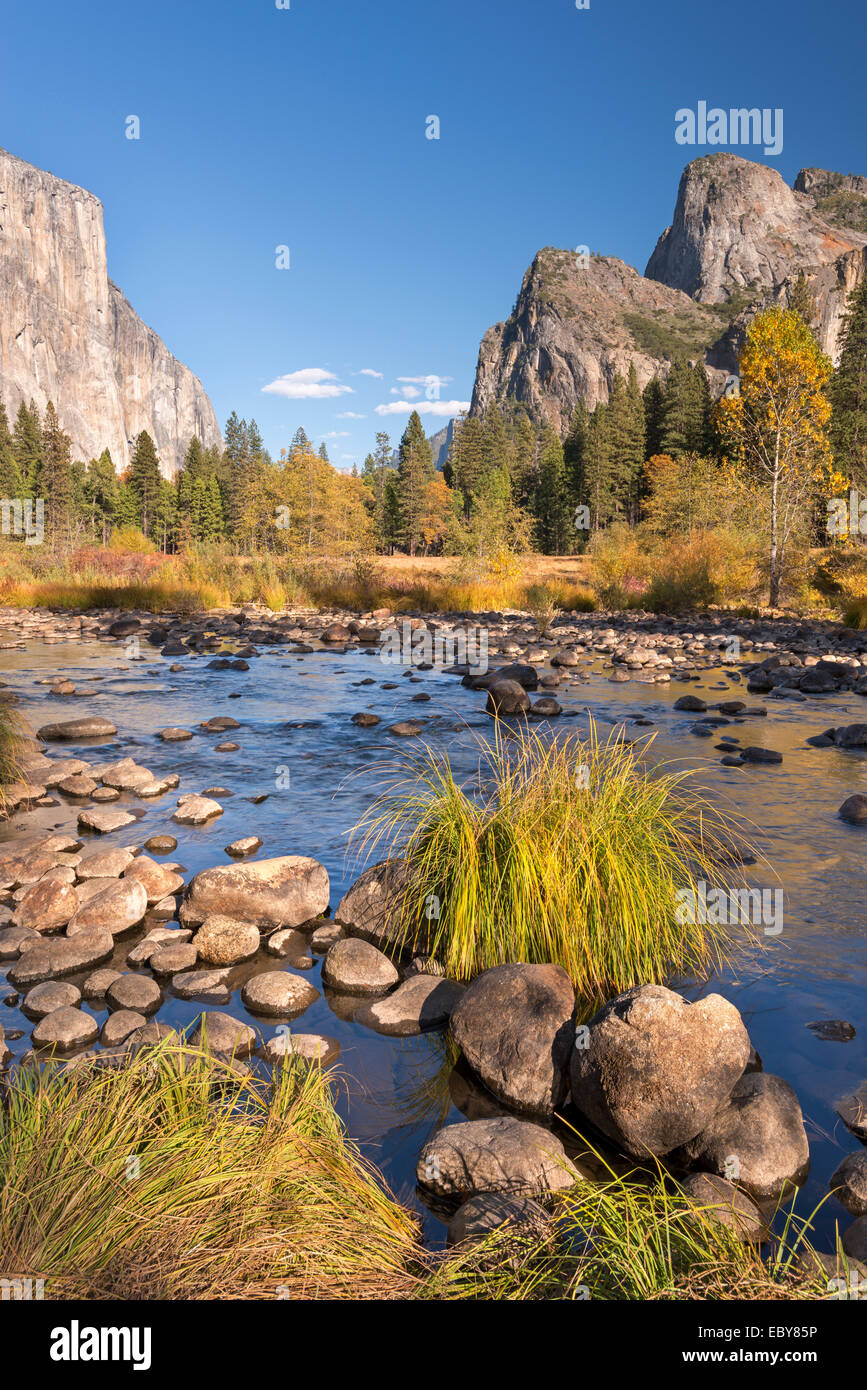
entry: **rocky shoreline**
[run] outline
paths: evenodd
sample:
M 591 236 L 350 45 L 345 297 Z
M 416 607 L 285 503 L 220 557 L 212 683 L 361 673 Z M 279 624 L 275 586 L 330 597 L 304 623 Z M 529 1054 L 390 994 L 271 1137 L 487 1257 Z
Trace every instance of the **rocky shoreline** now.
M 118 733 L 112 720 L 79 709 L 88 691 L 60 673 L 45 684 L 69 706 L 70 718 L 43 725 L 9 800 L 9 814 L 63 801 L 77 809 L 79 834 L 35 832 L 0 845 L 0 950 L 10 994 L 33 1025 L 28 1062 L 51 1056 L 115 1066 L 176 1031 L 155 1018 L 168 994 L 205 1005 L 191 1038 L 237 1066 L 279 1066 L 292 1056 L 329 1065 L 336 1057 L 335 1039 L 290 1028 L 321 993 L 303 974 L 321 957 L 323 985 L 365 1004 L 353 1017 L 363 1026 L 396 1038 L 444 1029 L 477 1084 L 507 1112 L 445 1126 L 420 1149 L 416 1177 L 421 1191 L 450 1207 L 449 1241 L 473 1239 L 504 1221 L 544 1230 L 555 1197 L 582 1178 L 561 1128 L 564 1117 L 590 1142 L 633 1163 L 662 1165 L 699 1204 L 751 1242 L 766 1241 L 772 1207 L 803 1180 L 809 1164 L 809 1144 L 797 1095 L 783 1078 L 765 1072 L 737 1009 L 716 994 L 690 1004 L 661 985 L 644 985 L 617 996 L 584 1023 L 569 977 L 557 965 L 502 964 L 464 984 L 445 978 L 422 939 L 403 943 L 392 911 L 402 884 L 400 861 L 371 865 L 331 910 L 329 873 L 314 857 L 290 854 L 253 860 L 262 842 L 251 834 L 224 847 L 235 862 L 204 868 L 186 882 L 172 835 L 152 836 L 141 845 L 113 847 L 111 833 L 135 823 L 137 814 L 110 804 L 125 795 L 148 802 L 180 788 L 177 773 L 159 775 L 130 756 L 98 761 L 86 744 Z M 567 718 L 551 690 L 587 679 L 583 668 L 596 660 L 615 683 L 686 681 L 720 666 L 721 653 L 736 652 L 725 675 L 753 696 L 802 701 L 836 693 L 867 694 L 867 636 L 834 625 L 740 619 L 718 614 L 662 622 L 656 615 L 565 615 L 541 639 L 532 620 L 521 614 L 401 615 L 379 612 L 267 615 L 261 609 L 155 621 L 146 614 L 55 614 L 2 610 L 5 650 L 31 642 L 101 641 L 119 648 L 127 661 L 203 659 L 214 670 L 251 671 L 264 651 L 363 650 L 374 658 L 397 621 L 415 632 L 459 634 L 484 625 L 490 666 L 484 671 L 457 662 L 450 671 L 494 713 Z M 853 1221 L 842 1237 L 849 1263 L 867 1278 L 867 1149 L 846 1155 L 830 1184 Z M 742 701 L 685 697 L 675 707 L 698 716 L 691 732 L 713 735 L 732 718 L 765 712 Z M 222 813 L 220 786 L 180 794 L 172 819 L 182 826 L 208 826 Z M 217 715 L 192 728 L 156 729 L 164 743 L 229 735 L 239 722 Z M 837 1106 L 854 1137 L 867 1143 L 867 1082 Z M 867 745 L 867 724 L 816 734 L 817 747 Z M 254 1027 L 220 1010 L 235 992 L 260 1026 Z M 389 726 L 396 738 L 423 733 L 421 719 Z M 723 757 L 728 766 L 759 760 L 734 745 Z M 80 1007 L 83 1000 L 110 1011 L 102 1027 Z M 817 1257 L 829 1279 L 841 1274 L 835 1254 Z M 67 742 L 92 756 L 52 756 Z M 0 1069 L 11 1057 L 0 1028 Z M 352 717 L 358 727 L 376 727 L 360 711 Z

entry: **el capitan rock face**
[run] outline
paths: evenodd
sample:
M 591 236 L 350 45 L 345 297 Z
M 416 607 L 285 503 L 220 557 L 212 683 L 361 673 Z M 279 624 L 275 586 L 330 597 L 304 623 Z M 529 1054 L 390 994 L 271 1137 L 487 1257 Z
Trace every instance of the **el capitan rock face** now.
M 817 308 L 813 327 L 821 347 L 836 361 L 839 354 L 841 323 L 848 294 L 859 284 L 867 268 L 867 179 L 815 169 L 801 171 L 792 190 L 775 170 L 726 152 L 692 160 L 682 174 L 672 225 L 661 235 L 643 276 L 617 258 L 593 254 L 583 261 L 574 251 L 546 248 L 538 253 L 525 276 L 512 316 L 488 330 L 481 343 L 470 414 L 482 415 L 490 404 L 513 400 L 523 405 L 531 417 L 565 431 L 576 402 L 582 398 L 590 409 L 607 399 L 616 372 L 624 376 L 633 361 L 641 388 L 655 375 L 666 378 L 673 354 L 706 363 L 713 393 L 720 394 L 726 375 L 734 370 L 749 323 L 757 311 L 771 304 L 788 306 L 799 271 L 803 271 Z
M 135 438 L 144 429 L 154 438 L 164 474 L 170 475 L 177 469 L 191 437 L 196 434 L 205 446 L 220 443 L 220 433 L 213 407 L 199 380 L 171 354 L 156 333 L 142 322 L 119 290 L 108 278 L 102 204 L 93 194 L 0 150 L 0 395 L 12 420 L 21 401 L 34 400 L 41 411 L 53 400 L 62 426 L 72 438 L 72 457 L 86 461 L 108 448 L 119 472 L 128 466 Z

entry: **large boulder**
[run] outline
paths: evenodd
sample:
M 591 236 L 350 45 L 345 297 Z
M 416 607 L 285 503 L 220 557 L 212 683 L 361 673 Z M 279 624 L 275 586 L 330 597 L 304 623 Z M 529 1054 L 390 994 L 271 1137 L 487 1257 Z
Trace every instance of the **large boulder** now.
M 106 886 L 93 893 L 77 910 L 68 924 L 67 935 L 73 937 L 82 932 L 105 929 L 115 935 L 119 935 L 136 925 L 144 918 L 148 906 L 146 890 L 141 883 L 133 879 L 124 878 L 119 880 L 109 879 Z M 96 884 L 100 880 L 90 880 Z
M 15 908 L 15 924 L 40 932 L 51 932 L 58 931 L 67 924 L 77 911 L 78 899 L 73 885 L 51 877 L 45 877 L 27 889 Z
M 578 1176 L 559 1139 L 544 1127 L 514 1117 L 498 1116 L 492 1118 L 446 1125 L 423 1146 L 415 1173 L 420 1186 L 441 1196 L 467 1198 L 478 1192 L 506 1192 L 519 1195 L 537 1196 L 571 1187 Z
M 17 988 L 76 973 L 103 962 L 113 955 L 114 941 L 109 931 L 88 931 L 71 938 L 48 937 L 26 947 L 8 971 L 8 981 Z
M 385 860 L 366 869 L 341 899 L 334 914 L 335 922 L 346 927 L 350 933 L 370 942 L 390 954 L 402 951 L 428 953 L 435 923 L 424 919 L 411 931 L 401 919 L 408 878 L 406 864 L 401 860 Z
M 758 1200 L 777 1199 L 790 1184 L 799 1184 L 806 1175 L 809 1164 L 809 1146 L 800 1106 L 794 1091 L 782 1078 L 766 1073 L 748 1073 L 739 1079 L 726 1102 L 697 1136 L 685 1144 L 672 1155 L 672 1161 L 731 1178 Z
M 596 1127 L 623 1150 L 636 1157 L 666 1154 L 700 1133 L 728 1098 L 737 1079 L 742 1075 L 750 1056 L 750 1041 L 737 1009 L 716 993 L 690 1004 L 663 986 L 648 985 L 635 987 L 606 1004 L 577 1035 L 570 1068 L 573 1102 Z
M 217 914 L 212 914 L 207 917 L 193 939 L 193 945 L 200 959 L 211 965 L 233 965 L 252 958 L 258 952 L 261 942 L 259 928 L 248 922 L 242 922 Z
M 260 861 L 218 866 L 199 872 L 191 882 L 183 911 L 183 920 L 186 925 L 201 925 L 207 916 L 214 914 L 235 918 L 262 928 L 296 927 L 322 914 L 329 902 L 329 880 L 327 871 L 317 860 L 305 856 L 289 855 Z
M 575 1001 L 572 985 L 566 972 L 557 965 L 506 964 L 489 969 L 472 981 L 458 1002 L 450 1019 L 450 1032 L 469 1064 L 492 1094 L 506 1104 L 526 1114 L 550 1115 L 566 1097 L 568 1066 L 575 1039 L 574 1023 Z
M 486 711 L 492 715 L 505 716 L 521 714 L 530 709 L 531 701 L 523 686 L 518 681 L 507 679 L 500 679 L 488 686 L 488 695 L 486 703 Z
M 152 906 L 160 902 L 165 898 L 180 891 L 184 885 L 182 876 L 157 862 L 148 856 L 143 854 L 134 859 L 124 873 L 125 880 L 130 881 L 134 880 L 140 882 L 146 892 L 148 905 Z

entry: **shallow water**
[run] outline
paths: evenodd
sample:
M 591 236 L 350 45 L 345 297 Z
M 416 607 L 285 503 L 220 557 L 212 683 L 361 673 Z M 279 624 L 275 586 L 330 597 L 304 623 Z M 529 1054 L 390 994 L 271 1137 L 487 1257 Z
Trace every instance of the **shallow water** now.
M 144 812 L 139 821 L 105 838 L 109 844 L 139 844 L 158 832 L 176 836 L 178 850 L 157 859 L 181 862 L 187 880 L 203 867 L 231 862 L 223 846 L 252 833 L 264 840 L 258 858 L 290 853 L 310 854 L 325 864 L 331 878 L 331 911 L 362 867 L 347 855 L 347 832 L 378 793 L 388 764 L 418 743 L 386 734 L 386 725 L 407 717 L 423 721 L 425 741 L 448 750 L 457 771 L 469 773 L 478 763 L 473 730 L 489 728 L 482 692 L 470 692 L 440 670 L 410 673 L 362 650 L 264 653 L 244 673 L 207 670 L 207 657 L 186 657 L 178 674 L 157 653 L 140 663 L 119 662 L 119 644 L 65 642 L 0 652 L 0 674 L 34 727 L 86 713 L 108 716 L 120 731 L 111 741 L 52 745 L 47 752 L 101 761 L 131 755 L 157 773 L 178 772 L 181 787 L 151 802 L 124 793 L 114 805 Z M 698 780 L 715 798 L 749 817 L 757 828 L 754 839 L 778 877 L 759 865 L 747 871 L 750 887 L 784 888 L 784 930 L 740 957 L 735 968 L 702 983 L 674 982 L 689 997 L 719 991 L 739 1008 L 766 1070 L 785 1077 L 798 1093 L 810 1137 L 811 1169 L 797 1207 L 806 1216 L 826 1195 L 832 1170 L 858 1143 L 836 1116 L 833 1103 L 867 1078 L 867 914 L 863 868 L 867 830 L 845 825 L 835 813 L 853 791 L 867 792 L 867 756 L 860 750 L 813 749 L 804 740 L 827 727 L 864 719 L 867 702 L 856 696 L 813 697 L 802 703 L 743 695 L 739 673 L 723 667 L 684 684 L 611 683 L 599 665 L 581 665 L 582 681 L 565 682 L 553 694 L 573 717 L 551 721 L 552 730 L 585 731 L 588 711 L 604 726 L 624 721 L 631 737 L 652 731 L 630 721 L 650 718 L 657 735 L 650 756 L 700 766 Z M 496 1104 L 453 1069 L 442 1033 L 406 1039 L 386 1038 L 352 1022 L 364 1001 L 324 992 L 319 957 L 309 975 L 322 994 L 291 1027 L 335 1037 L 341 1045 L 338 1105 L 353 1138 L 382 1171 L 398 1197 L 422 1212 L 428 1240 L 440 1243 L 445 1227 L 418 1199 L 413 1172 L 420 1147 L 440 1123 L 497 1112 Z M 737 697 L 768 709 L 767 717 L 737 717 L 707 740 L 689 732 L 699 717 L 672 710 L 675 699 L 689 691 L 711 702 Z M 218 786 L 234 795 L 217 795 L 225 813 L 203 828 L 181 827 L 170 819 L 178 794 Z M 4 841 L 45 827 L 76 831 L 77 807 L 57 796 L 59 806 L 22 813 L 0 826 Z M 781 751 L 782 765 L 723 768 L 714 747 L 721 734 Z M 0 1025 L 23 1035 L 8 1045 L 18 1057 L 27 1050 L 32 1023 L 16 1008 L 0 1003 Z M 831 1198 L 816 1217 L 817 1244 L 829 1249 L 836 1220 L 845 1228 L 852 1218 Z M 159 1020 L 183 1026 L 209 1006 L 175 999 L 167 986 Z M 858 1031 L 850 1042 L 822 1042 L 805 1024 L 820 1019 L 847 1019 Z M 78 695 L 53 697 L 34 681 L 59 673 L 73 679 Z M 220 735 L 195 729 L 201 720 L 231 714 L 242 727 Z M 274 1026 L 247 1013 L 236 991 L 225 1009 L 268 1035 Z M 190 742 L 162 743 L 156 731 L 174 724 L 197 730 Z M 365 731 L 349 722 L 358 710 L 372 710 L 384 723 Z M 139 931 L 120 941 L 114 963 L 120 969 Z M 213 751 L 226 738 L 241 745 L 236 753 Z M 101 1024 L 108 1013 L 82 1004 Z M 413 703 L 419 692 L 431 694 L 430 703 Z M 246 798 L 264 794 L 268 799 L 257 806 Z M 239 967 L 239 982 L 254 970 Z

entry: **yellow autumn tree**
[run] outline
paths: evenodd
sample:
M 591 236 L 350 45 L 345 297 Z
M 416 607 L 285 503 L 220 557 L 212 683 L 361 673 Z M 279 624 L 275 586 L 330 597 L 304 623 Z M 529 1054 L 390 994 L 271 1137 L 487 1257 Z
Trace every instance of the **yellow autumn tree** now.
M 800 314 L 774 307 L 758 315 L 751 324 L 739 363 L 739 393 L 724 396 L 717 406 L 717 423 L 727 456 L 743 473 L 748 484 L 768 495 L 770 605 L 778 603 L 788 544 L 797 528 L 806 524 L 812 505 L 820 491 L 834 486 L 833 464 L 827 434 L 831 410 L 827 389 L 832 373 L 831 361 L 819 348 Z

